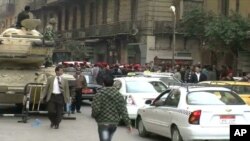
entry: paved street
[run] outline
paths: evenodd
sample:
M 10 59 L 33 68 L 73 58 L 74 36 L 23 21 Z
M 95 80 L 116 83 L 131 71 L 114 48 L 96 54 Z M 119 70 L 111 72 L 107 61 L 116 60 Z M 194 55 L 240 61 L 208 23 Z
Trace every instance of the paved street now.
M 56 141 L 54 140 L 61 141 L 81 141 L 85 140 L 90 141 L 98 141 L 97 127 L 95 122 L 90 116 L 91 109 L 89 105 L 84 105 L 82 114 L 75 114 L 78 120 L 63 120 L 60 126 L 59 130 L 49 128 L 50 123 L 48 119 L 44 116 L 32 116 L 28 123 L 16 123 L 20 119 L 16 117 L 4 117 L 0 118 L 0 140 L 3 141 Z M 161 137 L 155 136 L 148 138 L 143 138 L 139 137 L 136 128 L 130 135 L 124 127 L 119 127 L 113 138 L 114 141 L 157 141 L 168 140 Z M 40 119 L 41 123 L 40 127 L 32 127 L 32 123 L 36 118 Z

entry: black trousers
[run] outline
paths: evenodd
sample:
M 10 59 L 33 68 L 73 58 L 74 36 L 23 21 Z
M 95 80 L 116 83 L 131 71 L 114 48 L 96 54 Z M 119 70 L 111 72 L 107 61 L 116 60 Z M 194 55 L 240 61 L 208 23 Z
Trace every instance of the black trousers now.
M 62 119 L 64 107 L 65 104 L 63 95 L 61 94 L 57 94 L 59 95 L 52 94 L 50 99 L 48 103 L 48 114 L 49 120 L 50 120 L 52 124 L 57 125 L 59 125 Z
M 107 124 L 98 124 L 98 129 L 99 137 L 100 141 L 111 141 L 114 133 L 115 133 L 115 132 L 117 128 L 117 126 L 115 125 L 109 124 L 105 125 Z
M 80 88 L 76 88 L 75 91 L 75 95 L 74 100 L 71 105 L 71 111 L 76 111 L 74 110 L 80 111 L 81 106 L 81 102 L 82 100 L 81 101 L 82 95 L 82 89 Z

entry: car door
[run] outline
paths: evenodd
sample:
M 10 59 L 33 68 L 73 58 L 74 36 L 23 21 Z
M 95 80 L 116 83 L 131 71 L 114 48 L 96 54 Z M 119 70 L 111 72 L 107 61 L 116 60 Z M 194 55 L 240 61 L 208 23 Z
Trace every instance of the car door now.
M 151 105 L 144 110 L 141 112 L 143 112 L 142 115 L 143 116 L 142 118 L 144 122 L 145 126 L 147 130 L 154 133 L 159 134 L 160 131 L 161 133 L 163 123 L 160 120 L 159 116 L 161 116 L 159 108 L 161 108 L 163 106 L 166 99 L 171 91 L 170 89 L 168 90 L 167 90 L 161 94 L 155 99 Z
M 166 98 L 169 94 L 171 90 L 168 90 L 164 92 L 157 97 L 150 106 L 146 108 L 141 110 L 141 113 L 142 119 L 147 130 L 149 131 L 157 134 L 159 131 L 158 127 L 160 123 L 156 120 L 157 118 L 156 119 L 157 114 L 157 110 L 160 104 L 164 105 L 163 104 L 166 99 Z
M 156 113 L 154 114 L 158 115 L 155 117 L 157 121 L 157 123 L 159 123 L 157 128 L 159 129 L 159 134 L 164 136 L 171 137 L 171 132 L 170 127 L 172 123 L 172 118 L 176 118 L 177 117 L 173 117 L 177 114 L 175 113 L 179 110 L 177 109 L 180 99 L 180 91 L 178 89 L 174 89 L 167 97 L 163 105 L 158 107 Z

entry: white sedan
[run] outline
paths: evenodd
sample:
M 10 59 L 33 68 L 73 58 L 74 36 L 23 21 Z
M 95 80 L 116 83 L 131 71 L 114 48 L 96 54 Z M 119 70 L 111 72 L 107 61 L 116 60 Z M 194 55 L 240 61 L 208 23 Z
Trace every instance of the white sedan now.
M 237 94 L 230 90 L 226 88 L 218 87 L 192 87 L 182 86 L 182 87 L 171 89 L 173 90 L 168 90 L 159 95 L 156 99 L 152 101 L 149 100 L 145 103 L 150 105 L 143 108 L 138 109 L 138 115 L 136 121 L 136 126 L 138 130 L 140 136 L 145 136 L 149 133 L 153 133 L 161 135 L 172 139 L 172 141 L 199 140 L 228 140 L 230 136 L 229 135 L 229 124 L 250 124 L 250 108 Z
M 123 77 L 119 78 L 115 78 L 114 86 L 118 88 L 120 93 L 124 96 L 125 100 L 126 100 L 129 117 L 131 119 L 136 119 L 138 109 L 143 106 L 145 105 L 145 101 L 150 99 L 154 99 L 156 97 L 161 93 L 167 89 L 167 87 L 163 82 L 158 79 L 160 78 L 154 78 L 136 77 Z

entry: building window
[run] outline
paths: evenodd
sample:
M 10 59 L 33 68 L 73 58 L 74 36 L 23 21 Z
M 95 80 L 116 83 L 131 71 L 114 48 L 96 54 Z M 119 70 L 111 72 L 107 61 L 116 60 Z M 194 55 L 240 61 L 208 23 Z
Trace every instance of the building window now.
M 52 13 L 50 13 L 49 16 L 50 19 L 54 17 L 54 14 Z
M 229 15 L 229 0 L 221 0 L 221 14 L 227 16 Z
M 138 6 L 138 0 L 131 0 L 131 19 L 132 21 L 136 21 L 137 12 Z
M 58 30 L 61 31 L 62 29 L 62 11 L 60 10 L 59 9 L 58 14 L 57 18 L 58 16 L 58 21 L 57 26 L 58 24 Z
M 65 30 L 69 30 L 69 9 L 67 7 L 65 10 Z
M 72 29 L 76 29 L 77 27 L 77 7 L 75 6 L 73 10 L 73 16 L 72 25 Z
M 182 19 L 183 18 L 184 10 L 184 4 L 183 0 L 180 0 L 180 3 L 179 8 L 180 6 L 179 11 L 179 19 Z
M 94 25 L 94 20 L 95 18 L 94 17 L 95 5 L 93 1 L 91 4 L 90 2 L 90 6 L 89 11 L 90 14 L 89 17 L 90 15 L 89 19 L 90 17 L 89 21 L 89 25 Z
M 47 13 L 44 12 L 43 17 L 43 27 L 45 28 L 47 24 Z
M 99 13 L 99 9 L 98 2 L 100 0 L 96 0 L 95 5 L 95 24 L 97 25 L 98 24 L 98 20 L 99 16 L 98 17 Z
M 119 21 L 119 17 L 120 7 L 120 0 L 115 0 L 114 3 L 115 1 L 114 6 L 114 21 L 117 22 Z
M 82 5 L 81 8 L 81 28 L 85 28 L 85 5 Z
M 238 13 L 239 12 L 240 0 L 236 0 L 236 12 Z
M 107 11 L 108 7 L 108 0 L 103 0 L 102 11 L 102 15 L 103 13 L 102 18 L 102 23 L 105 24 L 107 23 L 107 17 L 108 9 Z

